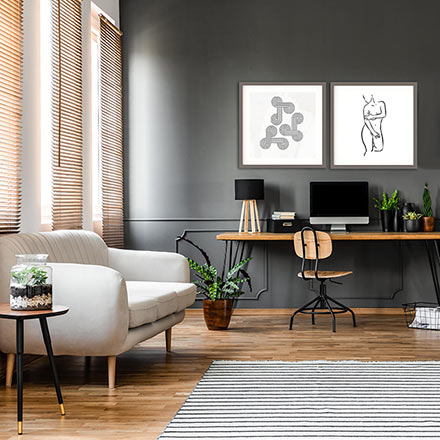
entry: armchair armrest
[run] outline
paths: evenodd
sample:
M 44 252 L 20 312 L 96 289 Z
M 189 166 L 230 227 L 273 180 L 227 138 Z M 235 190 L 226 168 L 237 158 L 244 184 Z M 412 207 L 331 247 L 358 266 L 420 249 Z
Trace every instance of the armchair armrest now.
M 179 254 L 168 252 L 147 251 L 125 250 L 110 248 L 108 250 L 109 266 L 121 273 L 126 281 L 147 281 L 170 282 L 189 282 L 190 273 L 189 269 L 189 265 L 185 257 Z
M 127 337 L 129 316 L 127 294 L 125 282 L 121 274 L 111 268 L 95 265 L 79 264 L 49 263 L 53 270 L 53 282 L 54 302 L 60 304 L 68 306 L 71 310 L 59 320 L 52 320 L 50 324 L 55 351 L 60 354 L 93 355 L 110 355 L 117 354 L 118 348 L 122 346 Z

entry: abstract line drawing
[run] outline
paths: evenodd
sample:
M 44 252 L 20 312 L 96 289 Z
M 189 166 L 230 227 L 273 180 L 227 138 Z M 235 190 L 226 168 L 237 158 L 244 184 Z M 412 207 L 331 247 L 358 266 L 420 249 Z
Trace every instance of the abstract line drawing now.
M 366 156 L 368 151 L 375 152 L 379 152 L 383 151 L 384 145 L 384 140 L 382 126 L 383 120 L 387 114 L 385 101 L 376 101 L 373 95 L 367 100 L 363 94 L 363 98 L 365 102 L 363 109 L 363 114 L 364 124 L 361 130 L 361 137 L 365 150 L 363 155 Z
M 287 124 L 283 124 L 279 129 L 281 134 L 285 136 L 291 136 L 293 141 L 298 142 L 302 140 L 303 138 L 303 133 L 299 130 L 296 127 L 304 121 L 304 117 L 302 113 L 297 113 L 292 114 L 292 118 L 291 127 Z
M 283 111 L 288 114 L 292 114 L 295 110 L 295 105 L 291 102 L 283 102 L 281 98 L 278 96 L 274 96 L 271 101 L 272 105 L 276 108 L 276 113 L 271 116 L 271 120 L 272 124 L 277 125 L 281 124 L 283 117 Z
M 292 114 L 291 121 L 291 126 L 284 124 L 280 126 L 279 133 L 284 136 L 290 136 L 294 142 L 300 142 L 303 138 L 303 133 L 296 127 L 304 121 L 304 115 L 298 112 L 294 113 L 295 109 L 295 106 L 293 102 L 289 102 L 283 101 L 281 97 L 275 95 L 271 100 L 271 105 L 276 108 L 276 113 L 271 116 L 271 121 L 273 125 L 268 126 L 266 129 L 266 137 L 261 140 L 260 143 L 261 148 L 266 149 L 270 148 L 273 143 L 277 145 L 279 149 L 284 150 L 289 147 L 289 140 L 282 137 L 276 137 L 279 129 L 274 125 L 279 125 L 283 120 L 283 113 Z
M 277 129 L 275 126 L 271 125 L 266 128 L 266 137 L 261 140 L 260 143 L 261 148 L 266 149 L 270 148 L 270 146 L 274 143 L 277 145 L 279 149 L 284 150 L 288 148 L 289 147 L 289 143 L 287 139 L 283 138 L 279 138 L 275 137 L 277 134 Z

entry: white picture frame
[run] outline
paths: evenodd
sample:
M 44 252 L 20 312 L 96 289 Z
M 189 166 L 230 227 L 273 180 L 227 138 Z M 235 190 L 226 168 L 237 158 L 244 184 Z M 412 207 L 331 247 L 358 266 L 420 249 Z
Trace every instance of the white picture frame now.
M 382 82 L 348 83 L 332 82 L 331 87 L 331 168 L 409 169 L 417 168 L 417 82 Z
M 240 106 L 240 135 L 239 168 L 326 168 L 326 150 L 325 146 L 326 126 L 326 82 L 305 82 L 269 83 L 241 82 L 239 86 Z

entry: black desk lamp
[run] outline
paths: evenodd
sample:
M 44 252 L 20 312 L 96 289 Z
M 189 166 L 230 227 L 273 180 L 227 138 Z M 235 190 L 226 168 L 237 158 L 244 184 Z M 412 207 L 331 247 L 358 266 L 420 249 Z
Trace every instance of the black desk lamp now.
M 249 216 L 250 214 L 251 226 L 251 232 L 261 232 L 258 210 L 256 200 L 264 200 L 264 179 L 235 179 L 235 200 L 243 200 L 241 214 L 239 229 L 239 232 L 248 232 Z

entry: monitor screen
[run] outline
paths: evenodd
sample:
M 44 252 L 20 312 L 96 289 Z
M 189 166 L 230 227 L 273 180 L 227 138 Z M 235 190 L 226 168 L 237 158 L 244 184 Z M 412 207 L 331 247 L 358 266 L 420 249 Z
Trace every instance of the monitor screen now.
M 368 182 L 310 182 L 310 217 L 368 217 L 369 213 L 369 193 Z

